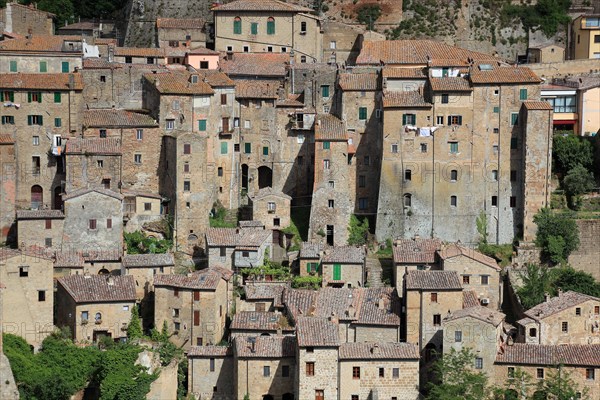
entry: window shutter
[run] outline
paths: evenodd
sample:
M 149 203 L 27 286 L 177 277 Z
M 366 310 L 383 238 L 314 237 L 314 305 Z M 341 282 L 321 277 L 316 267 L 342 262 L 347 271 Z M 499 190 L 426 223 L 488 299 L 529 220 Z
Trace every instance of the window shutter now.
M 406 114 L 403 114 L 402 117 L 402 125 L 406 125 Z
M 458 116 L 458 125 L 462 125 L 462 116 Z
M 54 95 L 54 102 L 57 103 L 61 103 L 61 93 L 59 92 L 55 92 Z
M 228 143 L 226 142 L 221 142 L 221 154 L 227 154 L 228 152 Z
M 41 115 L 39 116 L 38 117 L 39 121 L 39 125 L 42 126 L 43 124 L 43 116 Z
M 28 125 L 32 125 L 33 123 L 32 119 L 32 115 L 28 115 L 27 117 Z
M 63 63 L 62 61 L 62 71 L 63 73 L 67 73 L 71 72 L 68 70 L 70 69 L 69 67 L 69 63 L 68 61 L 64 61 Z
M 42 103 L 42 94 L 40 91 L 38 94 L 38 103 Z
M 448 116 L 447 125 L 452 125 L 452 117 L 450 116 Z
M 202 131 L 206 131 L 207 125 L 207 121 L 204 119 L 202 119 L 198 121 L 199 125 L 199 130 Z
M 32 93 L 30 92 L 28 92 L 28 102 L 31 103 L 32 101 Z
M 9 92 L 9 94 L 10 102 L 14 102 L 14 92 Z

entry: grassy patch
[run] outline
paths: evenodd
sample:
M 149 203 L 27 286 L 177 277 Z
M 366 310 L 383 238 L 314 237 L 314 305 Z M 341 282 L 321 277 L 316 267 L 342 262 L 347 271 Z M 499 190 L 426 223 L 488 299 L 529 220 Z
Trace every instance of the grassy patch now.
M 228 214 L 227 210 L 219 203 L 215 203 L 213 206 L 213 215 L 209 217 L 210 227 L 217 228 L 236 228 L 238 224 L 237 215 L 235 216 L 234 220 L 227 219 Z
M 513 252 L 513 245 L 511 244 L 498 245 L 490 244 L 481 244 L 478 249 L 482 253 L 497 260 L 502 268 L 511 264 Z
M 292 207 L 291 212 L 291 217 L 292 223 L 295 227 L 302 241 L 308 241 L 308 233 L 310 217 L 311 207 L 308 205 L 304 206 L 296 206 Z

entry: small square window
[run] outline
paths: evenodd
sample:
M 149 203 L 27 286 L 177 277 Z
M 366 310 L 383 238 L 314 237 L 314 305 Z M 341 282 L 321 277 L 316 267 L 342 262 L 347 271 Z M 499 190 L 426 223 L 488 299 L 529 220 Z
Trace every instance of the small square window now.
M 478 369 L 483 369 L 483 358 L 477 357 L 475 360 L 475 368 Z
M 145 202 L 144 205 L 144 211 L 151 211 L 152 209 L 152 203 L 148 202 Z
M 581 316 L 581 308 L 579 307 L 578 306 L 575 310 L 576 317 L 577 316 Z
M 391 147 L 391 153 L 398 153 L 398 144 L 392 144 Z
M 90 230 L 94 230 L 97 229 L 97 223 L 96 219 L 92 219 L 88 220 L 88 226 Z
M 421 143 L 420 146 L 421 153 L 427 153 L 427 144 L 425 143 Z
M 568 322 L 564 321 L 561 324 L 561 329 L 563 333 L 568 333 Z
M 493 132 L 494 134 L 498 134 L 499 132 L 499 128 L 493 128 Z
M 283 366 L 282 367 L 282 377 L 289 377 L 290 375 L 290 367 L 286 365 L 285 365 Z
M 143 129 L 137 129 L 136 134 L 136 139 L 140 141 L 143 139 Z
M 380 378 L 384 378 L 385 376 L 385 369 L 383 368 L 379 368 L 379 376 Z
M 329 199 L 328 202 L 328 208 L 334 208 L 334 201 L 333 199 Z
M 270 375 L 270 366 L 264 366 L 263 369 L 263 376 L 265 377 L 269 377 Z
M 44 290 L 38 290 L 38 300 L 39 302 L 43 302 L 46 301 L 46 291 Z
M 595 369 L 593 368 L 587 368 L 586 371 L 586 379 L 589 380 L 595 380 Z
M 492 196 L 491 199 L 491 206 L 493 207 L 497 207 L 498 205 L 498 196 Z
M 100 129 L 99 132 L 99 137 L 101 138 L 105 138 L 107 137 L 107 133 L 106 129 Z
M 434 314 L 433 317 L 433 325 L 436 326 L 440 326 L 441 324 L 441 315 L 439 314 Z
M 393 368 L 392 371 L 392 377 L 395 378 L 399 378 L 399 368 Z
M 184 181 L 184 189 L 183 189 L 185 192 L 189 192 L 190 190 L 190 181 Z
M 470 284 L 470 275 L 464 275 L 462 276 L 463 284 Z
M 455 342 L 462 342 L 462 331 L 455 331 Z
M 45 247 L 49 248 L 53 246 L 52 245 L 53 243 L 52 238 L 45 238 Z
M 137 164 L 141 164 L 142 162 L 142 155 L 140 154 L 135 154 L 134 157 L 134 163 Z
M 352 378 L 355 379 L 360 379 L 360 367 L 356 366 L 353 366 L 352 369 Z
M 487 275 L 483 275 L 479 278 L 481 278 L 481 285 L 488 285 L 489 283 L 489 276 Z
M 22 266 L 20 267 L 19 268 L 19 277 L 28 277 L 29 266 Z
M 542 368 L 537 368 L 536 375 L 538 379 L 544 379 L 544 369 Z
M 107 219 L 106 223 L 107 229 L 112 229 L 112 219 Z
M 449 95 L 447 94 L 442 94 L 441 97 L 441 103 L 444 104 L 448 104 L 449 102 Z

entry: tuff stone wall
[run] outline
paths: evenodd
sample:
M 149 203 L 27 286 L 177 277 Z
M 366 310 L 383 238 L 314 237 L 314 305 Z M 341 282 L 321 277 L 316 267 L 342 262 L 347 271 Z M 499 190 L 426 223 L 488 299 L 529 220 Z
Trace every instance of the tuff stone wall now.
M 527 67 L 539 76 L 546 79 L 566 77 L 566 76 L 582 74 L 600 73 L 600 67 L 597 60 L 593 59 L 587 59 L 583 60 L 569 60 L 561 62 L 551 63 L 541 63 L 527 64 Z
M 568 261 L 573 268 L 589 273 L 596 278 L 596 280 L 600 281 L 600 268 L 598 265 L 600 258 L 600 246 L 597 244 L 600 237 L 600 219 L 594 219 L 592 220 L 576 220 L 579 231 L 580 241 L 579 248 L 570 255 Z
M 279 399 L 285 394 L 294 392 L 295 360 L 290 357 L 276 359 L 266 358 L 242 359 L 238 359 L 235 365 L 235 391 L 237 399 L 243 399 L 247 393 L 251 400 L 259 400 L 263 399 L 263 395 L 269 394 Z M 283 365 L 289 367 L 289 373 L 287 377 L 282 376 Z M 265 377 L 264 372 L 265 365 L 269 367 L 269 375 Z
M 189 391 L 197 398 L 202 399 L 225 400 L 232 400 L 236 398 L 234 395 L 234 360 L 232 356 L 227 357 L 189 357 L 188 387 Z M 214 359 L 214 370 L 211 371 L 210 365 L 211 359 Z
M 299 348 L 297 360 L 298 370 L 296 375 L 298 380 L 296 385 L 298 392 L 296 398 L 301 399 L 308 399 L 315 398 L 315 390 L 323 390 L 325 399 L 334 399 L 338 398 L 338 348 L 314 348 L 314 352 L 310 353 L 306 351 L 306 348 Z M 314 362 L 314 376 L 307 376 L 306 371 L 306 362 Z
M 15 148 L 13 144 L 0 144 L 0 233 L 0 243 L 14 238 L 14 231 L 11 237 L 11 227 L 13 226 L 15 217 L 16 189 L 16 169 L 17 165 L 15 152 Z

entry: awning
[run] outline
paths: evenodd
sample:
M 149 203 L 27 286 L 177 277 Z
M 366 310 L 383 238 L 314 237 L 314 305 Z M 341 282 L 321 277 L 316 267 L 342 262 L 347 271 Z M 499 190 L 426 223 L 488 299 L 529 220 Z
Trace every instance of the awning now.
M 553 125 L 573 125 L 577 123 L 577 120 L 553 120 Z

